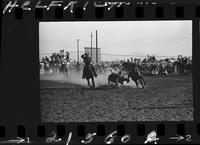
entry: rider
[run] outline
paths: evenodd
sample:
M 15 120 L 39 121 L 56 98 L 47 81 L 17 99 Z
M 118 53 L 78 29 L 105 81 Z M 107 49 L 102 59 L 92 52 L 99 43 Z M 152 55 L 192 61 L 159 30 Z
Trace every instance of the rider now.
M 143 77 L 142 76 L 138 67 L 135 67 L 135 71 L 139 77 Z
M 69 58 L 70 53 L 67 51 L 66 52 L 66 60 L 68 63 L 70 59 Z
M 97 75 L 94 67 L 91 63 L 91 59 L 88 55 L 90 54 L 86 53 L 80 56 L 82 57 L 85 64 L 83 71 L 83 74 L 82 79 L 86 78 L 85 77 L 85 74 L 86 66 L 90 66 L 95 77 L 97 77 Z
M 143 80 L 145 83 L 146 85 L 146 83 L 143 77 L 140 72 L 139 68 L 137 67 L 135 67 L 135 73 L 137 74 L 138 78 Z

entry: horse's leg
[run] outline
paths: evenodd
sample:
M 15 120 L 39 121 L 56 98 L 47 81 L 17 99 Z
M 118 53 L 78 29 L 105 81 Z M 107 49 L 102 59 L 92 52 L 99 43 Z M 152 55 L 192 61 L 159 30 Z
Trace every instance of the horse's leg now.
M 70 73 L 70 69 L 68 65 L 67 67 L 67 73 L 69 76 Z
M 87 78 L 88 86 L 90 86 L 90 80 L 88 79 Z
M 137 80 L 132 80 L 135 82 L 136 86 L 137 87 L 138 87 L 138 83 Z
M 141 75 L 141 79 L 146 87 L 147 83 Z
M 139 79 L 141 86 L 142 84 L 142 88 L 144 88 L 144 85 L 142 79 L 141 78 Z
M 92 79 L 93 88 L 94 86 L 95 88 L 94 77 L 90 78 Z

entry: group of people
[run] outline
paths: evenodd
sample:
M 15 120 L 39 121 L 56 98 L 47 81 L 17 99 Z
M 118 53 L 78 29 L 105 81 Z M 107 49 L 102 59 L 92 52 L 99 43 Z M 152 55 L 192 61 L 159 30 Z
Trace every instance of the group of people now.
M 65 61 L 63 60 L 69 61 L 69 56 L 66 56 L 66 58 L 64 58 L 64 55 L 60 55 L 59 53 L 53 53 L 50 57 L 50 59 L 46 56 L 42 58 L 42 62 L 48 63 L 52 63 L 51 62 L 59 65 L 60 64 L 61 64 Z
M 191 74 L 192 70 L 192 61 L 191 57 L 182 57 L 182 55 L 179 55 L 177 59 L 171 58 L 170 60 L 169 58 L 157 60 L 155 56 L 149 56 L 148 54 L 148 57 L 143 59 L 144 60 L 136 59 L 135 57 L 134 62 L 133 61 L 133 59 L 131 59 L 132 61 L 130 62 L 129 59 L 126 62 L 135 63 L 139 68 L 141 72 L 142 72 L 145 74 L 153 74 L 157 75 L 159 74 L 163 75 L 167 75 L 170 73 L 187 74 Z
M 175 63 L 176 66 L 177 64 L 177 71 L 180 73 L 191 73 L 192 69 L 192 61 L 190 57 L 183 57 L 180 55 Z
M 40 68 L 43 68 L 45 72 L 49 72 L 53 73 L 57 71 L 58 70 L 62 72 L 67 72 L 68 74 L 69 70 L 69 54 L 67 51 L 66 56 L 65 58 L 63 53 L 63 55 L 58 53 L 54 53 L 49 57 L 46 56 L 42 58 L 42 60 L 40 64 Z

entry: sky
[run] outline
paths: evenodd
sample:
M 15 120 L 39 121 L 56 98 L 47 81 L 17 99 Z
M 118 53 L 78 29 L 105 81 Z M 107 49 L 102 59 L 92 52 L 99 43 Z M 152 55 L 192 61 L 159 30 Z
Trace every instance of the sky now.
M 62 49 L 69 51 L 71 59 L 77 60 L 77 39 L 79 39 L 79 46 L 80 54 L 84 53 L 84 47 L 91 47 L 91 31 L 93 34 L 93 46 L 96 46 L 95 30 L 99 31 L 98 32 L 98 47 L 101 48 L 101 60 L 106 61 L 126 59 L 131 57 L 136 58 L 142 58 L 147 56 L 148 54 L 158 56 L 161 58 L 172 57 L 180 55 L 187 56 L 192 56 L 192 21 L 186 20 L 188 21 L 96 21 L 92 21 L 72 22 L 68 21 L 62 22 L 39 22 L 39 46 L 40 58 L 47 55 L 48 56 L 54 52 L 58 53 Z

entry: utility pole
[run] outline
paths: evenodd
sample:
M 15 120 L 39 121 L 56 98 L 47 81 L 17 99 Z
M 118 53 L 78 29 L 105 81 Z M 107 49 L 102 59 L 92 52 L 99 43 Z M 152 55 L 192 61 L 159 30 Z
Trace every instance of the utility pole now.
M 79 39 L 77 39 L 77 54 L 78 64 L 79 62 Z
M 92 59 L 92 31 L 91 33 L 91 61 Z
M 98 43 L 97 30 L 96 31 L 96 63 L 98 63 Z

